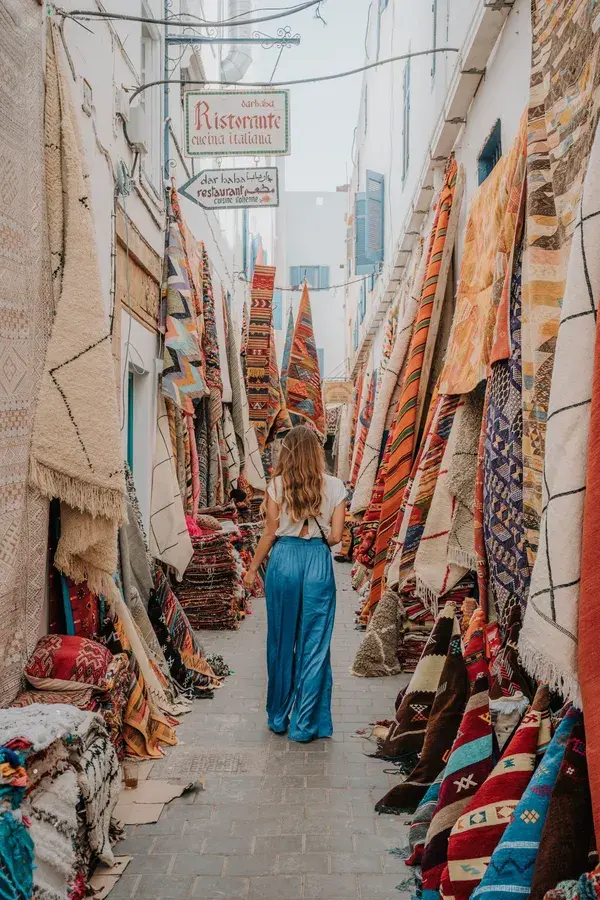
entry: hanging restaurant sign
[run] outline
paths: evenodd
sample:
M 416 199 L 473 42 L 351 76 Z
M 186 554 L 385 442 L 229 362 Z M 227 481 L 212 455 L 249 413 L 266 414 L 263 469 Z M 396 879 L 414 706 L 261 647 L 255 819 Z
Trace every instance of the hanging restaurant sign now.
M 323 385 L 325 402 L 326 405 L 343 404 L 349 404 L 352 400 L 354 387 L 352 381 L 346 380 L 340 381 L 325 381 Z
M 217 169 L 204 170 L 196 174 L 179 189 L 179 193 L 206 209 L 218 209 L 263 207 L 275 207 L 279 205 L 279 186 L 278 171 L 276 167 L 254 168 Z
M 189 157 L 230 155 L 235 156 L 249 155 L 253 156 L 288 155 L 290 151 L 289 91 L 188 91 L 185 96 L 185 151 Z

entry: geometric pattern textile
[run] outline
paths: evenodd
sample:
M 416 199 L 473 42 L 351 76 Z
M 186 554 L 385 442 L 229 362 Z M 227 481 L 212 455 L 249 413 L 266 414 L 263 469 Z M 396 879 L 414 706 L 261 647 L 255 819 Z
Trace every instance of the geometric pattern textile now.
M 530 895 L 536 860 L 552 794 L 571 734 L 576 723 L 581 720 L 581 713 L 571 707 L 564 716 L 543 758 L 514 811 L 512 818 L 492 855 L 480 884 L 473 893 L 473 898 L 495 896 L 504 898 L 509 894 Z
M 9 704 L 19 690 L 21 674 L 28 654 L 33 650 L 42 626 L 46 576 L 46 548 L 48 532 L 48 500 L 28 485 L 29 453 L 35 410 L 53 310 L 49 259 L 45 246 L 44 135 L 44 81 L 41 55 L 43 19 L 38 0 L 0 0 L 0 68 L 0 317 L 3 323 L 0 335 L 0 707 Z
M 422 748 L 429 716 L 447 656 L 456 618 L 456 611 L 454 603 L 446 603 L 436 622 L 417 666 L 397 708 L 395 718 L 386 737 L 376 755 L 380 758 L 416 763 L 416 756 Z
M 471 683 L 471 693 L 444 774 L 438 802 L 426 838 L 422 859 L 423 890 L 438 893 L 447 860 L 448 844 L 451 830 L 467 804 L 487 778 L 492 769 L 493 738 L 489 699 L 487 664 L 484 658 L 484 640 L 483 629 L 474 632 L 465 650 L 468 672 Z
M 396 419 L 390 442 L 382 505 L 375 544 L 375 561 L 369 599 L 362 610 L 361 619 L 366 624 L 372 609 L 378 602 L 382 593 L 389 543 L 394 534 L 397 517 L 412 467 L 416 441 L 415 428 L 420 379 L 440 270 L 456 185 L 458 168 L 453 157 L 447 167 L 433 226 L 431 240 L 429 246 L 425 278 L 408 355 L 402 390 L 398 403 Z
M 312 320 L 312 316 L 308 286 L 305 281 L 295 327 L 287 374 L 287 404 L 290 414 L 312 424 L 317 433 L 324 438 L 326 432 L 321 377 Z
M 99 691 L 107 690 L 108 680 L 111 676 L 113 656 L 103 645 L 89 639 L 75 636 L 47 635 L 39 640 L 36 648 L 25 669 L 25 675 L 32 685 L 41 689 L 60 690 L 92 687 Z
M 523 512 L 521 328 L 521 272 L 522 250 L 516 252 L 510 295 L 510 320 L 511 352 L 510 358 L 493 363 L 488 387 L 483 468 L 483 524 L 489 575 L 488 582 L 489 600 L 496 613 L 502 638 L 506 639 L 513 606 L 520 605 L 524 609 L 529 583 L 529 568 L 526 551 Z
M 163 289 L 166 296 L 166 314 L 164 348 L 164 363 L 162 383 L 163 391 L 181 411 L 190 415 L 194 415 L 194 401 L 207 395 L 206 374 L 198 330 L 194 302 L 193 283 L 181 230 L 174 212 L 172 207 L 166 252 L 166 284 Z M 173 199 L 177 199 L 173 188 Z
M 572 732 L 552 795 L 538 853 L 530 896 L 532 900 L 544 900 L 546 893 L 562 881 L 577 878 L 588 866 L 588 857 L 594 836 L 592 808 L 587 770 L 585 738 L 583 722 L 577 722 Z
M 458 900 L 467 900 L 482 879 L 490 859 L 500 840 L 533 774 L 541 732 L 549 731 L 549 693 L 547 687 L 539 688 L 534 701 L 505 750 L 500 760 L 481 788 L 475 794 L 452 828 L 447 851 L 448 871 L 445 877 L 444 892 Z
M 598 90 L 600 83 L 600 31 L 597 27 L 598 1 L 575 3 L 570 0 L 533 0 L 531 7 L 533 44 L 528 129 L 527 168 L 527 241 L 523 264 L 523 412 L 524 512 L 531 566 L 535 560 L 542 506 L 542 473 L 549 392 L 568 261 L 576 222 L 576 214 L 598 117 Z
M 461 649 L 460 628 L 456 616 L 453 620 L 453 632 L 444 666 L 428 720 L 421 754 L 418 763 L 405 781 L 388 792 L 376 806 L 376 811 L 395 814 L 413 813 L 425 795 L 429 787 L 436 779 L 448 761 L 453 744 L 458 732 L 467 701 L 468 682 L 465 664 Z
M 265 448 L 272 425 L 280 409 L 271 407 L 270 382 L 271 343 L 272 329 L 272 305 L 275 276 L 275 267 L 255 265 L 251 293 L 251 303 L 246 354 L 246 382 L 250 420 L 256 431 L 260 452 Z
M 600 132 L 597 128 L 577 213 L 575 236 L 571 248 L 549 400 L 544 465 L 542 518 L 540 524 L 540 551 L 536 558 L 519 647 L 525 668 L 534 678 L 545 680 L 566 699 L 576 702 L 580 699 L 577 669 L 579 591 L 581 570 L 581 542 L 588 462 L 588 445 L 594 371 L 594 349 L 597 331 L 597 306 L 600 292 Z
M 437 891 L 447 859 L 448 841 L 451 829 L 471 798 L 487 778 L 493 767 L 494 740 L 489 698 L 489 677 L 483 614 L 479 607 L 471 616 L 463 637 L 463 652 L 470 684 L 470 694 L 461 723 L 444 772 L 439 799 L 427 836 L 422 862 L 424 887 Z M 463 629 L 467 615 L 463 615 Z

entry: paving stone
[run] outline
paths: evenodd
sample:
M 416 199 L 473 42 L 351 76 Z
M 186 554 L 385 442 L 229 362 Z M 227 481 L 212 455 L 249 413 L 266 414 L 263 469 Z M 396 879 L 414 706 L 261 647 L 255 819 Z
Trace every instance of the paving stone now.
M 222 855 L 215 855 L 195 853 L 181 853 L 176 856 L 172 871 L 184 875 L 192 875 L 196 876 L 203 875 L 213 876 L 214 875 L 222 875 L 226 856 Z
M 401 893 L 396 890 L 397 885 L 404 879 L 397 875 L 359 875 L 361 895 L 369 900 L 403 900 L 410 896 L 410 892 L 405 893 Z
M 215 877 L 200 876 L 195 880 L 191 896 L 203 900 L 244 900 L 248 897 L 249 885 L 248 879 L 239 878 L 224 876 L 215 878 Z
M 165 873 L 169 870 L 173 858 L 173 854 L 161 854 L 159 855 L 141 855 L 133 856 L 126 870 L 128 875 L 139 875 L 159 873 Z M 118 855 L 124 855 L 120 850 Z
M 190 876 L 176 874 L 162 875 L 158 875 L 148 874 L 141 877 L 136 890 L 135 896 L 149 900 L 149 898 L 162 898 L 162 900 L 185 900 L 191 892 L 194 879 Z
M 279 855 L 277 869 L 278 874 L 328 874 L 330 870 L 330 858 L 328 853 L 288 853 Z
M 380 856 L 376 854 L 369 854 L 361 852 L 342 854 L 333 854 L 331 859 L 332 873 L 378 874 L 382 872 L 382 864 Z M 362 847 L 358 848 L 362 851 Z
M 276 875 L 278 876 L 252 878 L 250 882 L 250 887 L 249 900 L 301 900 L 302 896 L 302 880 L 301 876 L 291 875 Z
M 260 835 L 255 837 L 255 844 L 254 849 L 255 853 L 286 854 L 301 854 L 303 850 L 303 835 Z
M 249 855 L 252 851 L 252 846 L 253 842 L 251 836 L 237 836 L 224 838 L 220 838 L 215 836 L 208 836 L 202 844 L 202 853 L 212 855 L 222 855 L 226 856 L 241 855 Z
M 274 874 L 276 866 L 277 856 L 272 854 L 254 854 L 250 856 L 241 855 L 229 857 L 227 860 L 225 874 L 228 875 L 245 877 L 269 875 Z
M 314 852 L 326 852 L 330 853 L 337 852 L 351 852 L 353 849 L 352 835 L 318 834 L 306 836 L 305 848 L 307 853 Z
M 358 880 L 355 875 L 345 874 L 336 874 L 334 875 L 306 875 L 305 880 L 304 897 L 308 900 L 355 900 L 359 897 L 358 890 Z

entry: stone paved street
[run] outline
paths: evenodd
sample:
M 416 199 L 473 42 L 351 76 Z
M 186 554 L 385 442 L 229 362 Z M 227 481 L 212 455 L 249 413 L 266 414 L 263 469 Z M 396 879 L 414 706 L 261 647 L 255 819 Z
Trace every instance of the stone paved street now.
M 387 852 L 391 848 L 406 845 L 407 828 L 402 818 L 374 815 L 373 804 L 398 778 L 384 773 L 385 764 L 367 757 L 375 745 L 356 736 L 355 731 L 377 718 L 390 717 L 402 677 L 364 680 L 349 675 L 349 668 L 362 635 L 352 627 L 356 597 L 350 589 L 349 565 L 337 565 L 338 610 L 333 642 L 335 738 L 301 746 L 269 732 L 265 721 L 265 601 L 254 601 L 254 612 L 237 633 L 202 633 L 206 651 L 221 653 L 235 671 L 212 701 L 199 701 L 178 730 L 180 744 L 152 769 L 151 777 L 206 777 L 206 791 L 169 803 L 157 824 L 132 827 L 116 852 L 133 856 L 127 871 L 111 894 L 111 900 L 129 897 L 157 900 L 183 898 L 265 900 L 402 900 L 409 895 L 395 889 L 409 874 L 402 861 Z

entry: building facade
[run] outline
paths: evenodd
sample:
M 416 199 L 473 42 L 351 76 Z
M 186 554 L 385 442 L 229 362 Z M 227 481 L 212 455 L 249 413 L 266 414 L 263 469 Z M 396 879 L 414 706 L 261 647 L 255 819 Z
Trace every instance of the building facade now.
M 431 217 L 434 197 L 441 184 L 446 163 L 452 151 L 465 171 L 465 188 L 458 238 L 449 287 L 454 292 L 470 199 L 483 179 L 515 139 L 529 96 L 531 31 L 528 1 L 487 3 L 483 0 L 437 0 L 423 4 L 406 4 L 398 0 L 371 0 L 365 64 L 423 50 L 440 51 L 397 61 L 364 73 L 353 157 L 353 177 L 348 202 L 346 328 L 350 370 L 355 376 L 364 363 L 377 368 L 381 357 L 387 314 L 397 294 L 413 248 Z

